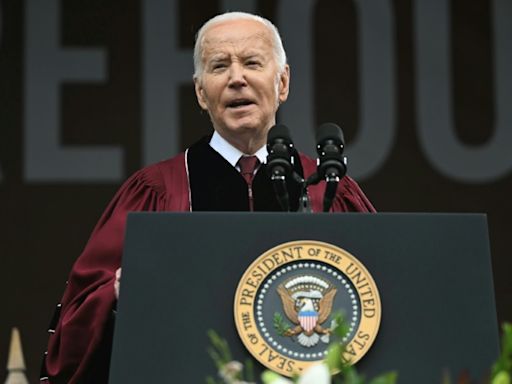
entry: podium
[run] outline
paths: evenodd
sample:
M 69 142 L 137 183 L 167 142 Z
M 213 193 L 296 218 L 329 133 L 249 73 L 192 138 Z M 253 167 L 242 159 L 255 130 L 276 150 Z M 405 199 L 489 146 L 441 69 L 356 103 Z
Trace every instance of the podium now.
M 475 378 L 482 378 L 499 354 L 499 345 L 486 217 L 479 214 L 372 214 L 350 213 L 335 214 L 263 213 L 199 213 L 132 213 L 128 218 L 123 264 L 123 277 L 116 321 L 110 375 L 110 383 L 204 383 L 207 375 L 216 376 L 216 370 L 206 351 L 209 344 L 207 331 L 212 328 L 228 341 L 235 359 L 241 361 L 251 357 L 237 334 L 233 313 L 234 295 L 241 277 L 255 258 L 279 244 L 299 240 L 315 240 L 335 245 L 355 255 L 365 266 L 373 277 L 378 288 L 382 305 L 380 328 L 372 347 L 355 366 L 368 377 L 392 370 L 398 370 L 400 383 L 438 383 L 447 369 L 453 377 L 466 370 Z

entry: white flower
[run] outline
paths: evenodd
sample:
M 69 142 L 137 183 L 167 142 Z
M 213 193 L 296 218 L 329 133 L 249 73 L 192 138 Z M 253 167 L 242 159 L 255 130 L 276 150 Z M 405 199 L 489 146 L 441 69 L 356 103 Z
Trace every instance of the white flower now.
M 327 365 L 323 364 L 315 364 L 307 370 L 304 373 L 299 379 L 298 384 L 331 384 L 331 376 Z M 265 371 L 262 376 L 263 384 L 293 384 L 293 382 L 271 371 Z
M 316 364 L 309 368 L 299 379 L 298 384 L 331 384 L 331 376 L 328 367 L 324 364 Z
M 242 363 L 241 363 L 237 361 L 231 361 L 222 367 L 219 372 L 220 377 L 227 383 L 231 384 L 237 382 L 236 378 L 238 374 L 242 373 L 243 367 Z

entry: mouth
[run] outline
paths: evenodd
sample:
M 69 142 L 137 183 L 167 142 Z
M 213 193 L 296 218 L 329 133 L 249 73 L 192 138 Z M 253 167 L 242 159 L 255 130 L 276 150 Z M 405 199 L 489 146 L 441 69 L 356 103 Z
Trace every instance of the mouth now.
M 226 104 L 227 108 L 240 109 L 244 107 L 250 106 L 256 104 L 252 101 L 253 100 L 243 98 L 232 100 Z

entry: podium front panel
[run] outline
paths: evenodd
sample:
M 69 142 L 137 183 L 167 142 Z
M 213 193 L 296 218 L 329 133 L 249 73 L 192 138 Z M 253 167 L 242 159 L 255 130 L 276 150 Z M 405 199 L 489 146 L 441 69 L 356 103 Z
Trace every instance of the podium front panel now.
M 351 253 L 365 265 L 378 286 L 382 303 L 382 318 L 379 332 L 373 346 L 356 366 L 368 377 L 391 370 L 399 371 L 399 383 L 440 383 L 443 371 L 449 370 L 453 378 L 466 369 L 475 378 L 482 378 L 498 354 L 498 335 L 486 217 L 476 214 L 358 214 L 198 213 L 135 213 L 129 215 L 123 261 L 123 277 L 116 321 L 110 383 L 203 383 L 207 375 L 216 376 L 216 370 L 207 353 L 208 343 L 207 331 L 212 328 L 228 341 L 235 359 L 242 361 L 250 357 L 239 339 L 233 319 L 233 299 L 240 278 L 251 263 L 264 252 L 282 243 L 299 240 L 315 240 L 333 244 Z

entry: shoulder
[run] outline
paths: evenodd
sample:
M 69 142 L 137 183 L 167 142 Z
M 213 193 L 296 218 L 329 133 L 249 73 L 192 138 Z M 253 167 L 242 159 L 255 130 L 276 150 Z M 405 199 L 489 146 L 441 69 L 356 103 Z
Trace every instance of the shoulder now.
M 355 180 L 346 174 L 340 181 L 337 188 L 336 197 L 333 203 L 332 210 L 337 211 L 375 212 L 375 209 Z M 313 185 L 308 188 L 312 201 L 314 210 L 320 212 L 321 210 L 321 203 L 323 200 L 323 196 L 325 189 L 325 181 L 322 181 L 316 185 Z M 300 158 L 304 173 L 304 177 L 307 178 L 317 171 L 317 164 L 316 160 L 304 154 L 300 153 Z
M 147 166 L 134 173 L 125 183 L 134 183 L 142 185 L 153 190 L 158 193 L 165 193 L 170 183 L 172 183 L 174 179 L 179 179 L 186 178 L 185 153 L 181 153 L 173 157 Z

